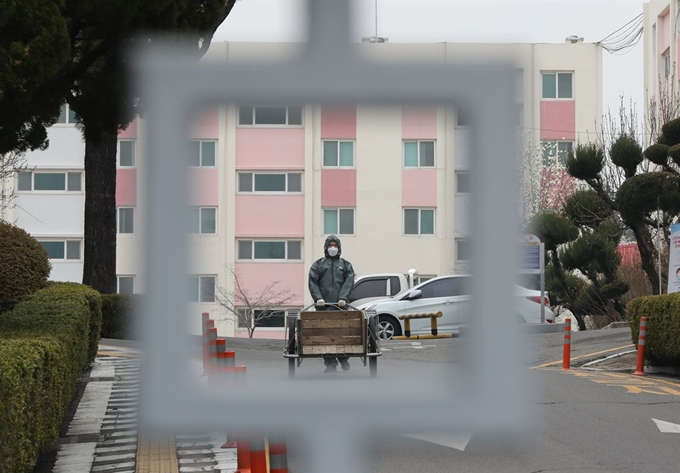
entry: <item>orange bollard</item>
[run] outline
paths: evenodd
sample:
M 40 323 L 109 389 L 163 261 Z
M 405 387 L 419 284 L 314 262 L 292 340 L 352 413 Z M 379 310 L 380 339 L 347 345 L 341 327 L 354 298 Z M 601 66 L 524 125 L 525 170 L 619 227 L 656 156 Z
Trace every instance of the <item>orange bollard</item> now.
M 250 446 L 248 438 L 239 437 L 236 441 L 237 455 L 237 472 L 239 471 L 243 472 L 245 470 L 250 471 L 251 466 L 250 453 Z
M 645 354 L 646 340 L 648 317 L 642 317 L 640 323 L 639 337 L 638 342 L 637 350 L 636 371 L 632 374 L 640 376 L 644 376 L 644 366 Z
M 272 436 L 270 440 L 269 449 L 269 455 L 270 473 L 289 473 L 287 462 L 287 449 L 284 436 Z
M 563 353 L 563 363 L 562 370 L 570 370 L 570 360 L 571 338 L 571 319 L 567 318 L 565 321 Z
M 209 322 L 212 322 L 209 318 L 209 313 L 205 312 L 202 315 L 202 341 L 203 363 L 203 374 L 206 375 L 209 362 L 208 347 L 208 329 L 210 326 Z
M 251 473 L 267 473 L 267 460 L 264 437 L 255 437 L 250 439 L 250 463 Z

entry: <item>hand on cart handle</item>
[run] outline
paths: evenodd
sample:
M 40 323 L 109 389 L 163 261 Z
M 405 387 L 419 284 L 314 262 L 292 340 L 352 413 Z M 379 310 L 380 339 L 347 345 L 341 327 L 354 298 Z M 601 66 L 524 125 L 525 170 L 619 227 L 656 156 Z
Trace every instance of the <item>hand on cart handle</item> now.
M 346 305 L 347 304 L 345 300 L 344 299 L 340 299 L 338 303 L 338 306 L 342 308 L 344 308 Z
M 318 299 L 316 302 L 316 306 L 320 307 L 324 307 L 325 305 L 325 300 L 323 299 Z

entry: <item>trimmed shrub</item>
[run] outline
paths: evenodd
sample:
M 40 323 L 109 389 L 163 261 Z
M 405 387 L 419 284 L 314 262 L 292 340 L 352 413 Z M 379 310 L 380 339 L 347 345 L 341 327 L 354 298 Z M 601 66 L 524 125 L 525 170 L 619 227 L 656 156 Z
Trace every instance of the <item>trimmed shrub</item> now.
M 638 341 L 640 320 L 645 315 L 648 319 L 645 355 L 651 364 L 657 366 L 669 366 L 680 367 L 680 293 L 662 295 L 641 297 L 629 302 L 627 306 L 627 316 L 631 329 L 633 343 L 637 345 Z
M 140 295 L 102 294 L 102 314 L 103 318 L 102 329 L 102 338 L 121 339 L 126 339 L 130 340 L 135 338 L 137 328 L 134 309 L 136 304 L 140 302 Z
M 51 266 L 47 252 L 39 242 L 24 230 L 6 222 L 0 220 L 0 313 L 10 309 L 27 295 L 44 287 L 51 270 Z
M 0 397 L 2 404 L 0 411 L 0 472 L 27 473 L 32 471 L 39 454 L 49 448 L 58 437 L 59 426 L 75 393 L 77 380 L 81 372 L 88 364 L 88 357 L 90 325 L 90 308 L 84 295 L 75 291 L 62 291 L 45 289 L 27 297 L 11 311 L 0 314 Z
M 52 282 L 48 287 L 41 291 L 41 295 L 48 295 L 59 294 L 61 298 L 63 295 L 78 294 L 83 296 L 87 301 L 90 310 L 89 331 L 89 343 L 88 362 L 94 361 L 97 352 L 102 330 L 102 295 L 97 291 L 88 286 L 76 283 L 72 283 Z

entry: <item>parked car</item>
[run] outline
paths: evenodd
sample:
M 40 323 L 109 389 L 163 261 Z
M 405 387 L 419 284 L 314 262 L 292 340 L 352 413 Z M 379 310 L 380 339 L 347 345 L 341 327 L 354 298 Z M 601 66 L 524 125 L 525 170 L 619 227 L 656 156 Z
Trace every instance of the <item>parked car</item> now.
M 381 339 L 387 339 L 404 334 L 403 321 L 398 319 L 398 315 L 413 313 L 436 312 L 441 311 L 443 315 L 438 320 L 438 329 L 440 333 L 449 333 L 458 334 L 461 327 L 467 324 L 465 319 L 469 313 L 471 300 L 470 277 L 464 275 L 441 276 L 425 282 L 392 297 L 363 304 L 357 307 L 379 317 L 379 331 Z M 516 286 L 516 302 L 514 310 L 509 310 L 507 316 L 513 317 L 520 323 L 540 323 L 541 292 Z M 430 333 L 430 319 L 414 319 L 410 322 L 412 334 L 423 334 Z M 552 323 L 555 317 L 549 306 L 549 299 L 546 293 L 545 300 L 545 323 Z
M 399 294 L 411 288 L 420 283 L 417 270 L 411 269 L 406 274 L 394 273 L 384 273 L 364 275 L 357 278 L 351 290 L 348 303 L 356 307 L 365 303 L 384 299 Z

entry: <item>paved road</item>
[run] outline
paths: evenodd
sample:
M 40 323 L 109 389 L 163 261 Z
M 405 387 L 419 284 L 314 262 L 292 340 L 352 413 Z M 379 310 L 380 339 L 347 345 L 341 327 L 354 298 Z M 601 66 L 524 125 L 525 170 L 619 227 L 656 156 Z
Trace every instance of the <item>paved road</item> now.
M 677 473 L 680 469 L 680 433 L 662 433 L 653 419 L 680 424 L 680 382 L 671 379 L 641 378 L 624 371 L 600 371 L 577 369 L 576 365 L 632 349 L 633 345 L 628 328 L 573 333 L 572 358 L 575 368 L 567 372 L 561 370 L 562 333 L 525 335 L 522 342 L 526 349 L 525 365 L 529 368 L 529 390 L 533 395 L 531 402 L 531 418 L 536 427 L 526 438 L 514 437 L 510 446 L 502 447 L 478 435 L 463 433 L 428 433 L 423 440 L 387 433 L 372 446 L 371 464 L 365 471 L 374 473 L 455 471 L 460 472 L 596 472 Z M 379 363 L 379 372 L 384 376 L 444 369 L 450 364 L 462 364 L 467 339 L 451 339 L 389 342 L 384 344 L 385 353 Z M 235 350 L 238 362 L 248 365 L 249 374 L 259 372 L 267 376 L 285 377 L 286 367 L 281 355 L 281 341 L 229 340 L 230 347 Z M 350 372 L 324 375 L 321 360 L 305 360 L 297 374 L 304 380 L 323 379 L 350 382 L 368 376 L 367 369 L 354 360 Z M 297 472 L 295 446 L 291 446 L 289 466 Z

